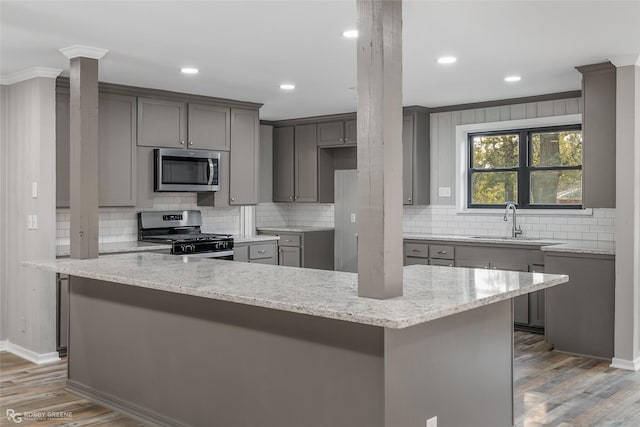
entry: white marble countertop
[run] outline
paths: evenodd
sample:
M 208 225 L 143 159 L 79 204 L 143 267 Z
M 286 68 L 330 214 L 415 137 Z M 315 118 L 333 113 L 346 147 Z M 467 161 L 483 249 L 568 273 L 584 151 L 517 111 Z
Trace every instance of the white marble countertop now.
M 166 244 L 152 243 L 133 241 L 127 241 L 125 242 L 117 242 L 99 243 L 99 254 L 113 254 L 127 252 L 153 251 L 156 250 L 168 250 L 172 247 Z M 56 245 L 56 257 L 65 257 L 70 255 L 70 245 Z
M 277 241 L 280 239 L 279 236 L 263 235 L 253 235 L 247 236 L 237 235 L 233 235 L 234 243 L 252 243 L 256 242 Z
M 584 254 L 605 255 L 615 255 L 616 252 L 615 247 L 615 242 L 611 241 L 588 241 L 570 240 L 558 244 L 550 245 L 541 247 L 541 250 L 547 252 L 558 252 Z
M 379 300 L 357 297 L 357 274 L 351 273 L 206 259 L 190 258 L 152 253 L 131 253 L 81 260 L 64 258 L 53 261 L 24 261 L 23 266 L 140 287 L 196 296 L 389 328 L 404 328 L 553 286 L 568 281 L 568 276 L 560 275 L 417 265 L 404 267 L 404 295 L 393 299 Z
M 302 233 L 306 232 L 323 231 L 327 231 L 336 229 L 333 227 L 327 227 L 305 226 L 268 226 L 266 227 L 257 227 L 257 231 L 278 232 L 295 232 Z
M 531 246 L 540 247 L 541 251 L 546 251 L 576 253 L 608 255 L 615 255 L 615 242 L 609 241 L 556 240 L 550 239 L 511 238 L 504 236 L 475 236 L 453 235 L 435 235 L 425 234 L 405 233 L 402 238 L 407 239 L 461 243 L 496 244 L 504 245 Z

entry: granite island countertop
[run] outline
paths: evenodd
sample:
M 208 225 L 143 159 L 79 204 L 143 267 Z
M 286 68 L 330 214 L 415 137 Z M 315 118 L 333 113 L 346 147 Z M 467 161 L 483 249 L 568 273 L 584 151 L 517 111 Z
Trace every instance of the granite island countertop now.
M 84 260 L 60 259 L 53 261 L 24 261 L 23 266 L 88 278 L 134 286 L 231 302 L 395 329 L 405 328 L 557 285 L 569 281 L 566 275 L 415 265 L 404 268 L 404 295 L 393 299 L 379 300 L 357 297 L 357 274 L 351 273 L 206 259 L 190 258 L 152 253 L 130 253 Z
M 170 250 L 171 246 L 167 244 L 142 242 L 138 241 L 126 241 L 124 242 L 113 242 L 99 243 L 99 254 L 103 255 L 130 252 L 158 251 L 163 250 Z M 70 245 L 56 245 L 56 257 L 68 257 L 70 254 Z

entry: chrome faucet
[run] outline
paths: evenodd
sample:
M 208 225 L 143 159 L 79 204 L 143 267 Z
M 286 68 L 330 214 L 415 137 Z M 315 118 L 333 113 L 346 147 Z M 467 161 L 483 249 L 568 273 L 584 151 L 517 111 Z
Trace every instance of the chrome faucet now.
M 506 207 L 504 217 L 503 219 L 505 222 L 508 221 L 508 214 L 510 209 L 512 209 L 513 213 L 512 218 L 512 233 L 511 238 L 515 238 L 523 234 L 523 232 L 519 226 L 517 226 L 516 213 L 516 206 L 512 203 L 508 203 Z

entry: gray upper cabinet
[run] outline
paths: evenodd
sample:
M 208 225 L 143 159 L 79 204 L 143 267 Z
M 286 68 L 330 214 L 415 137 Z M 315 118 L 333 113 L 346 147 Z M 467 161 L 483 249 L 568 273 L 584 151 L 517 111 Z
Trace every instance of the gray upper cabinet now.
M 616 69 L 610 62 L 599 64 L 589 65 L 577 68 L 582 74 L 583 130 L 583 206 L 590 208 L 615 208 L 616 181 Z
M 312 124 L 289 127 L 274 128 L 273 153 L 273 202 L 318 202 L 318 158 L 316 138 L 317 126 Z
M 334 146 L 356 144 L 357 142 L 357 127 L 355 119 L 348 121 L 340 121 L 320 123 L 317 124 L 317 146 Z
M 422 108 L 410 107 L 405 109 L 403 120 L 402 140 L 403 154 L 403 203 L 406 205 L 428 205 L 430 202 L 430 139 L 429 116 L 428 112 Z
M 68 90 L 64 91 L 58 88 L 56 92 L 56 207 L 70 207 L 70 98 Z
M 203 149 L 225 151 L 229 151 L 231 134 L 230 127 L 230 108 L 208 105 L 188 103 L 188 148 L 193 149 Z
M 111 94 L 101 94 L 99 100 L 99 198 L 100 206 L 136 206 L 137 181 L 136 122 L 136 97 Z
M 229 176 L 229 205 L 246 205 L 257 204 L 258 198 L 259 148 L 259 125 L 258 110 L 250 109 L 231 108 L 231 146 Z
M 413 204 L 413 126 L 414 120 L 413 116 L 404 116 L 403 119 L 402 136 L 403 158 L 403 204 Z
M 273 149 L 273 202 L 293 202 L 294 194 L 294 126 L 274 128 Z
M 140 97 L 138 101 L 138 139 L 137 144 L 141 146 L 179 148 L 202 149 L 226 151 L 230 151 L 231 125 L 231 111 L 229 107 L 202 104 L 179 101 Z
M 184 102 L 147 98 L 138 98 L 138 135 L 137 144 L 141 146 L 177 148 L 182 147 L 186 147 L 187 137 L 187 104 Z
M 136 123 L 136 98 L 131 96 L 100 93 L 99 102 L 99 205 L 103 207 L 128 206 L 136 206 L 137 178 Z M 56 92 L 56 207 L 69 207 L 70 195 L 70 169 L 69 92 L 63 89 Z
M 294 201 L 299 202 L 318 202 L 317 167 L 318 162 L 317 158 L 316 125 L 311 124 L 309 125 L 300 125 L 295 127 L 295 183 L 295 188 Z

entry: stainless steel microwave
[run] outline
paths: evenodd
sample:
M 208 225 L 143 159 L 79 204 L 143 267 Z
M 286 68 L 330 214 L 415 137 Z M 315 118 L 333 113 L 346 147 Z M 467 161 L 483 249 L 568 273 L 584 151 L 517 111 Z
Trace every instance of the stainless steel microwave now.
M 164 149 L 154 149 L 154 192 L 197 192 L 218 191 L 220 183 L 220 153 L 215 151 L 175 149 Z

